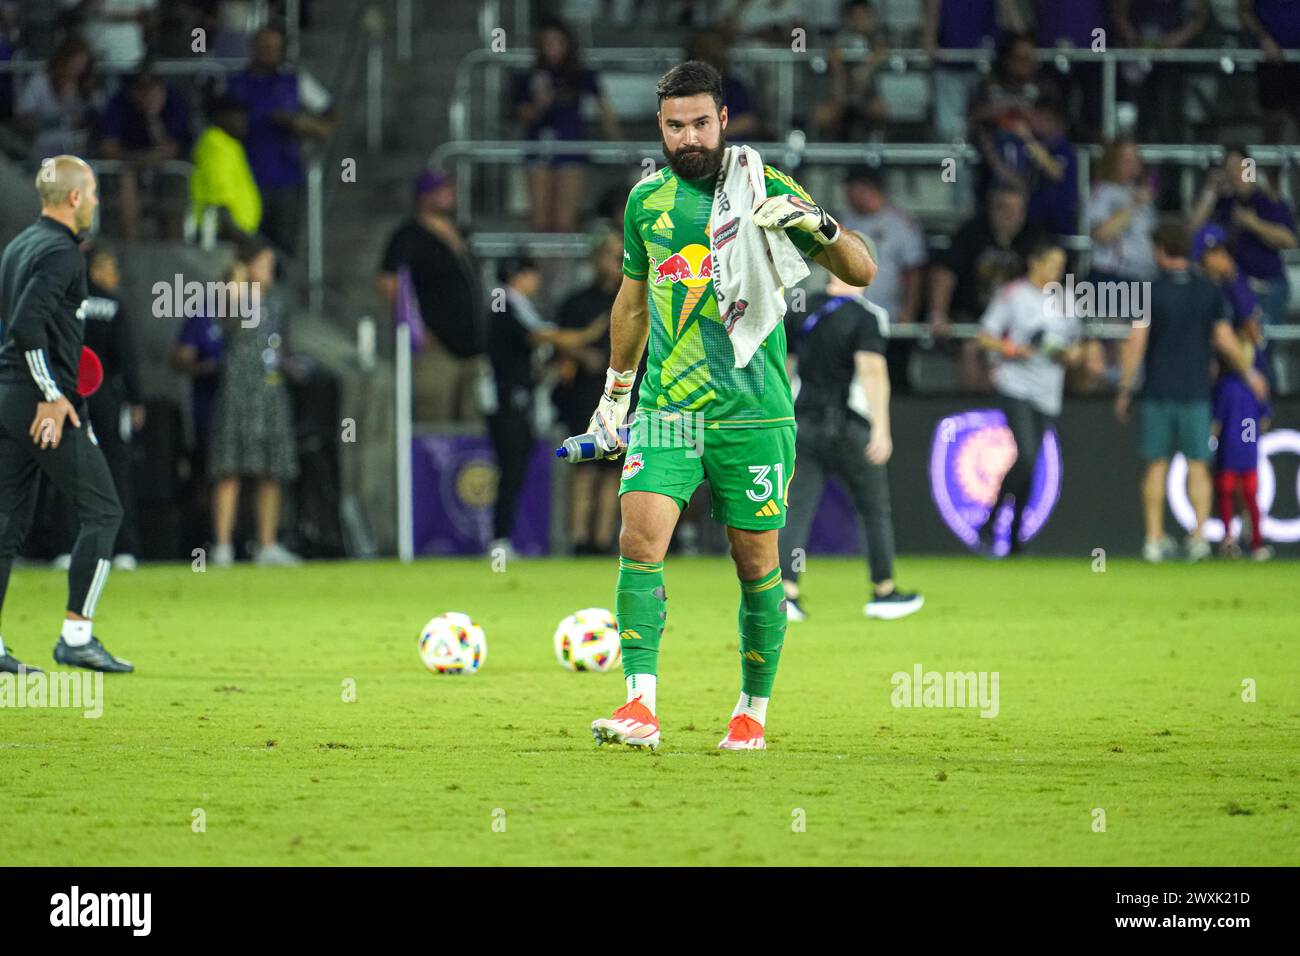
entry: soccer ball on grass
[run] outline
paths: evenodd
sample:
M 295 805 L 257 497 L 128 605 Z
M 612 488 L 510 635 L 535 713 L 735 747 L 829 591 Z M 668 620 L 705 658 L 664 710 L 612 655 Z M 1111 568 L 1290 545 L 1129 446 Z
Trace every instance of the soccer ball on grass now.
M 567 670 L 606 672 L 618 665 L 621 656 L 620 637 L 615 617 L 608 609 L 588 608 L 572 613 L 560 622 L 554 634 L 554 648 L 557 659 Z
M 419 652 L 422 661 L 430 671 L 440 674 L 472 674 L 477 672 L 485 660 L 487 651 L 486 639 L 483 629 L 466 614 L 459 612 L 449 612 L 432 618 L 421 632 L 419 640 Z

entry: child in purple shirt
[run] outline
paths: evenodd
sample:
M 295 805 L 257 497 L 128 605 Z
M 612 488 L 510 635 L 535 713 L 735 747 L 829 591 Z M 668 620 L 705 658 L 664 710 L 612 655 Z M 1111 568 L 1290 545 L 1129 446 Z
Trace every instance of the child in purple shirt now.
M 1263 543 L 1257 499 L 1258 483 L 1258 439 L 1268 429 L 1271 405 L 1258 399 L 1241 375 L 1224 367 L 1215 385 L 1212 432 L 1218 441 L 1215 468 L 1215 485 L 1219 515 L 1224 525 L 1225 535 L 1220 554 L 1225 557 L 1239 557 L 1240 547 L 1230 534 L 1231 522 L 1237 510 L 1238 491 L 1250 518 L 1252 559 L 1264 561 L 1273 556 L 1273 550 Z M 1219 284 L 1230 304 L 1239 347 L 1250 357 L 1253 367 L 1266 375 L 1268 366 L 1260 322 L 1260 307 L 1252 290 L 1227 249 L 1229 238 L 1225 229 L 1211 223 L 1198 231 L 1193 242 L 1193 259 L 1201 262 L 1207 274 Z

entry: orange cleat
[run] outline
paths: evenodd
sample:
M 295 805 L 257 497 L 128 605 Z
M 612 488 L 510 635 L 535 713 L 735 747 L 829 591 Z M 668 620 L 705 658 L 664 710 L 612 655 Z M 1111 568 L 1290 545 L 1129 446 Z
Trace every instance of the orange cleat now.
M 732 718 L 728 726 L 728 733 L 719 744 L 718 749 L 738 750 L 751 749 L 766 749 L 763 725 L 744 713 Z
M 599 746 L 608 743 L 619 743 L 634 747 L 648 747 L 653 750 L 659 746 L 660 734 L 658 718 L 642 702 L 639 696 L 614 711 L 612 717 L 597 719 L 591 723 L 592 734 Z

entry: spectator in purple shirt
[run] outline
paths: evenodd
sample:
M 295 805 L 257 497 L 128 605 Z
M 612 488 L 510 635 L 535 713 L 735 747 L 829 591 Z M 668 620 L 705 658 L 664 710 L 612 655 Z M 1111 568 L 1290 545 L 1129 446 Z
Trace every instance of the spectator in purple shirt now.
M 590 139 L 583 109 L 585 101 L 593 101 L 600 112 L 603 132 L 607 139 L 619 139 L 621 134 L 615 110 L 602 93 L 598 73 L 582 65 L 575 37 L 561 20 L 546 20 L 537 33 L 535 66 L 515 80 L 513 97 L 515 118 L 523 125 L 525 139 L 546 141 Z M 532 230 L 543 232 L 575 232 L 587 183 L 586 158 L 579 154 L 538 155 L 530 159 L 529 180 Z
M 999 184 L 1005 163 L 1000 161 L 1002 148 L 1024 139 L 1021 133 L 1028 132 L 1028 120 L 1035 104 L 1042 97 L 1060 95 L 1052 81 L 1041 74 L 1032 38 L 1028 34 L 1008 33 L 1000 41 L 992 73 L 980 82 L 971 100 L 968 135 L 984 157 L 977 184 L 978 195 L 986 195 Z
M 1228 302 L 1232 312 L 1233 325 L 1240 336 L 1252 342 L 1256 352 L 1257 366 L 1265 375 L 1272 387 L 1276 380 L 1270 351 L 1262 333 L 1263 312 L 1246 276 L 1237 266 L 1229 250 L 1230 237 L 1227 231 L 1217 224 L 1211 223 L 1200 228 L 1193 237 L 1192 257 L 1217 284 Z
M 187 185 L 184 175 L 165 175 L 162 164 L 188 155 L 192 140 L 189 109 L 183 97 L 147 69 L 134 75 L 108 102 L 100 124 L 99 153 L 104 158 L 123 161 L 124 168 L 116 183 L 120 196 L 123 238 L 130 242 L 138 238 L 142 206 L 156 213 L 165 238 L 179 238 Z
M 1227 231 L 1217 224 L 1210 223 L 1200 228 L 1193 237 L 1192 248 L 1192 260 L 1200 264 L 1208 276 L 1218 284 L 1232 310 L 1234 327 L 1249 323 L 1259 324 L 1262 314 L 1256 297 L 1243 273 L 1239 270 L 1228 249 L 1229 237 Z
M 1265 115 L 1265 142 L 1280 142 L 1284 122 L 1288 113 L 1300 123 L 1300 63 L 1284 61 L 1282 52 L 1300 49 L 1300 5 L 1292 0 L 1238 0 L 1238 12 L 1242 27 L 1255 37 L 1267 61 L 1258 65 L 1257 78 L 1258 102 Z
M 1265 324 L 1285 322 L 1290 289 L 1281 255 L 1281 250 L 1297 248 L 1296 221 L 1289 204 L 1260 181 L 1260 174 L 1245 145 L 1233 144 L 1226 147 L 1223 167 L 1212 172 L 1192 215 L 1193 229 L 1213 221 L 1228 234 L 1228 247 L 1237 266 L 1245 275 L 1261 306 Z
M 170 355 L 170 365 L 191 381 L 191 414 L 194 442 L 190 457 L 190 479 L 188 492 L 193 512 L 204 517 L 193 530 L 194 535 L 206 533 L 210 503 L 207 474 L 216 396 L 220 383 L 225 351 L 224 337 L 219 323 L 204 311 L 200 310 L 187 317 Z
M 966 132 L 966 113 L 969 98 L 978 78 L 974 63 L 944 63 L 944 50 L 982 49 L 991 51 L 999 39 L 999 11 L 1005 28 L 1019 33 L 1026 28 L 1018 3 L 1013 0 L 926 0 L 922 41 L 934 65 L 935 128 L 940 140 L 951 142 L 962 138 Z
M 231 78 L 225 93 L 245 106 L 250 120 L 244 146 L 263 200 L 262 233 L 290 255 L 296 250 L 305 174 L 301 149 L 303 141 L 324 142 L 334 133 L 336 121 L 328 92 L 307 71 L 285 64 L 285 35 L 276 27 L 264 26 L 254 35 L 249 67 Z
M 995 187 L 1008 187 L 1029 194 L 1028 223 L 1037 230 L 1058 235 L 1071 235 L 1077 231 L 1078 166 L 1075 152 L 1065 135 L 1066 122 L 1063 102 L 1060 96 L 1050 91 L 1044 95 L 1019 119 L 997 133 L 996 148 L 988 154 Z

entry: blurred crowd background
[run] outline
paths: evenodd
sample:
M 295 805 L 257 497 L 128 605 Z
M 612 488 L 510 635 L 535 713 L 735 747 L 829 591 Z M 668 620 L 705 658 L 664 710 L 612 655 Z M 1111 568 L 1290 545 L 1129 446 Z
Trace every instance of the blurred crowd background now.
M 622 209 L 629 187 L 660 164 L 653 82 L 686 56 L 711 61 L 725 75 L 729 141 L 752 143 L 879 250 L 880 274 L 867 296 L 890 314 L 889 372 L 895 394 L 988 393 L 990 376 L 972 341 L 973 328 L 1001 286 L 1025 273 L 1025 254 L 1042 235 L 1060 237 L 1075 280 L 1149 281 L 1158 273 L 1152 235 L 1159 221 L 1175 217 L 1197 238 L 1194 259 L 1217 249 L 1215 281 L 1248 284 L 1267 343 L 1263 365 L 1279 398 L 1300 390 L 1292 275 L 1299 264 L 1292 199 L 1300 133 L 1300 3 L 1274 0 L 591 0 L 443 2 L 292 0 L 0 0 L 0 239 L 28 222 L 30 176 L 45 156 L 68 152 L 90 159 L 102 178 L 102 219 L 87 249 L 95 298 L 116 303 L 104 408 L 116 469 L 132 507 L 119 549 L 123 557 L 178 557 L 206 544 L 268 560 L 392 551 L 393 329 L 413 330 L 413 413 L 420 430 L 491 434 L 496 448 L 523 452 L 540 437 L 582 432 L 604 381 L 609 310 L 621 276 Z M 244 275 L 263 274 L 274 320 L 249 330 L 202 309 L 159 316 L 154 283 Z M 582 552 L 613 548 L 618 471 L 578 469 L 561 546 Z M 1123 315 L 1089 324 L 1086 363 L 1071 372 L 1067 395 L 1110 400 L 1118 381 Z M 254 403 L 275 405 L 274 455 L 246 448 L 237 424 Z M 523 388 L 533 397 L 524 421 L 499 414 L 506 396 Z M 694 548 L 708 509 L 693 507 L 681 547 Z M 350 420 L 358 433 L 340 444 L 340 422 Z

